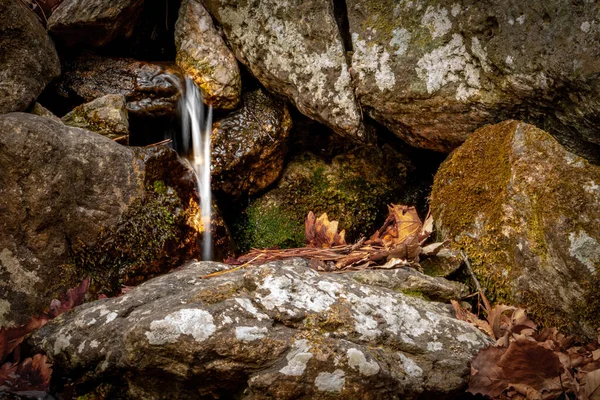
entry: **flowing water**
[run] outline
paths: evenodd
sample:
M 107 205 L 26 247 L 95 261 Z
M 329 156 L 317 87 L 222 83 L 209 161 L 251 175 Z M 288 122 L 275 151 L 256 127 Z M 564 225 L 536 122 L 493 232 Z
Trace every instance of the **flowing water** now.
M 181 98 L 182 134 L 182 141 L 179 152 L 189 160 L 195 172 L 200 200 L 201 220 L 204 227 L 202 249 L 202 260 L 212 260 L 212 252 L 211 211 L 212 207 L 211 180 L 211 142 L 212 120 L 212 106 L 205 110 L 201 92 L 190 78 L 186 78 L 185 85 Z

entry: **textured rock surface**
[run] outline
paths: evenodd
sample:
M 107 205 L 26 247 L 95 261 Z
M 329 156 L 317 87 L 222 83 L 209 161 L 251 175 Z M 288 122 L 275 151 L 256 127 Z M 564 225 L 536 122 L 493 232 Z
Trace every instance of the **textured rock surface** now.
M 265 1 L 253 0 L 243 3 L 208 0 L 205 4 L 213 16 L 219 21 L 236 56 L 266 88 L 290 98 L 302 113 L 327 125 L 338 133 L 355 138 L 364 136 L 360 112 L 354 96 L 342 41 L 333 13 L 333 2 L 329 0 L 310 0 L 299 3 L 271 0 Z
M 515 121 L 508 121 L 477 130 L 443 165 L 436 176 L 431 199 L 432 213 L 443 237 L 452 240 L 466 251 L 482 283 L 489 282 L 487 292 L 499 301 L 507 301 L 525 306 L 539 321 L 579 334 L 594 337 L 600 324 L 600 301 L 598 294 L 600 278 L 600 168 L 567 151 L 547 133 L 530 125 Z
M 120 398 L 187 399 L 207 398 L 278 399 L 328 399 L 332 398 L 387 399 L 446 398 L 464 388 L 470 372 L 469 361 L 489 340 L 475 328 L 454 318 L 449 306 L 428 302 L 389 290 L 357 283 L 344 275 L 320 275 L 307 267 L 307 261 L 296 259 L 232 272 L 208 279 L 199 277 L 226 267 L 221 264 L 207 262 L 190 264 L 180 270 L 145 283 L 119 298 L 88 303 L 58 317 L 37 331 L 29 340 L 29 345 L 48 354 L 53 364 L 53 377 L 68 376 L 83 395 L 97 381 L 110 381 Z
M 212 138 L 212 172 L 214 189 L 236 197 L 242 194 L 254 194 L 263 190 L 278 178 L 282 170 L 287 149 L 286 144 L 292 121 L 285 103 L 274 98 L 261 88 L 244 94 L 242 107 L 213 125 Z
M 241 96 L 241 83 L 240 72 L 235 58 L 214 26 L 212 18 L 199 0 L 184 0 L 179 11 L 179 16 L 175 29 L 175 42 L 177 49 L 176 62 L 187 76 L 192 77 L 197 86 L 201 89 L 204 96 L 204 102 L 216 108 L 231 109 L 237 105 Z
M 379 286 L 401 292 L 407 295 L 414 296 L 437 301 L 448 301 L 452 299 L 457 300 L 469 295 L 469 288 L 465 285 L 461 283 L 447 280 L 443 278 L 429 276 L 419 272 L 412 268 L 400 268 L 391 270 L 370 270 L 347 273 L 351 278 L 364 284 Z
M 349 0 L 347 4 L 353 50 L 352 69 L 356 77 L 357 97 L 369 114 L 413 145 L 447 152 L 459 145 L 476 128 L 512 117 L 538 122 L 569 145 L 585 142 L 578 149 L 600 162 L 600 137 L 597 128 L 600 112 L 599 55 L 596 44 L 600 38 L 599 12 L 595 2 L 564 2 L 556 0 L 541 2 L 446 0 L 433 3 L 421 1 L 398 2 L 392 1 Z
M 133 282 L 169 269 L 186 257 L 197 255 L 198 228 L 195 222 L 196 199 L 194 180 L 190 172 L 178 159 L 174 152 L 166 148 L 136 149 L 122 146 L 100 135 L 30 114 L 12 113 L 0 117 L 0 233 L 0 327 L 25 323 L 30 316 L 39 314 L 55 298 L 60 298 L 69 287 L 74 287 L 86 275 L 93 276 L 92 293 L 115 293 L 125 282 Z
M 129 134 L 129 125 L 126 107 L 126 101 L 124 95 L 107 95 L 77 107 L 62 118 L 63 123 L 70 126 L 86 129 L 103 135 L 112 139 L 120 138 Z
M 331 220 L 338 220 L 341 228 L 346 230 L 347 238 L 351 241 L 357 239 L 359 235 L 370 236 L 379 226 L 388 215 L 387 204 L 394 201 L 400 195 L 405 179 L 405 169 L 402 161 L 392 149 L 386 147 L 383 151 L 375 147 L 365 147 L 334 157 L 330 164 L 309 153 L 297 157 L 287 165 L 276 188 L 266 193 L 250 204 L 246 212 L 248 220 L 241 233 L 243 246 L 248 248 L 287 247 L 302 247 L 304 243 L 304 222 L 309 210 L 318 215 L 326 212 Z
M 127 101 L 127 109 L 130 115 L 142 117 L 172 116 L 176 114 L 179 93 L 177 83 L 181 75 L 178 67 L 171 63 L 153 63 L 138 61 L 127 58 L 118 58 L 102 57 L 89 53 L 85 53 L 73 59 L 63 62 L 63 73 L 57 84 L 56 91 L 60 101 L 64 102 L 69 109 L 81 104 L 109 94 L 119 94 L 124 95 Z
M 16 111 L 23 111 L 32 104 L 48 83 L 60 74 L 60 65 L 54 44 L 35 15 L 19 0 L 1 0 L 0 5 L 0 47 L 2 55 L 0 57 L 0 114 Z
M 139 14 L 145 0 L 64 0 L 54 11 L 48 20 L 47 29 L 62 42 L 71 45 L 81 43 L 90 44 L 96 46 L 103 46 L 118 36 L 127 36 L 131 34 L 133 23 Z
M 49 110 L 40 104 L 41 103 L 35 102 L 31 110 L 31 113 L 39 116 L 48 118 L 56 122 L 62 123 L 62 120 L 55 115 Z

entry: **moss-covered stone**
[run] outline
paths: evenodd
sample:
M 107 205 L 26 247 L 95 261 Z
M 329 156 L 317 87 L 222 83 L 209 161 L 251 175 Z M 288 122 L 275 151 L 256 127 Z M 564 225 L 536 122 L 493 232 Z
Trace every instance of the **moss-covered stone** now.
M 304 245 L 304 220 L 310 210 L 319 215 L 326 212 L 331 220 L 339 220 L 341 229 L 346 230 L 348 240 L 354 240 L 361 234 L 370 235 L 387 214 L 386 205 L 398 197 L 405 179 L 405 168 L 395 153 L 388 147 L 383 151 L 374 147 L 366 147 L 335 157 L 330 164 L 308 153 L 295 158 L 287 167 L 277 187 L 251 203 L 246 212 L 247 221 L 241 228 L 242 250 L 254 247 L 295 247 Z
M 547 133 L 533 126 L 516 121 L 507 121 L 477 131 L 443 164 L 436 176 L 431 199 L 432 211 L 442 237 L 453 240 L 455 246 L 466 252 L 480 281 L 486 288 L 488 297 L 497 302 L 507 302 L 523 306 L 542 324 L 555 326 L 580 335 L 593 335 L 600 322 L 597 302 L 595 296 L 600 268 L 600 186 L 600 168 L 567 151 Z
M 109 94 L 98 98 L 90 102 L 76 107 L 62 118 L 62 122 L 67 125 L 85 129 L 98 133 L 113 139 L 120 139 L 121 142 L 126 143 L 129 133 L 129 128 L 128 115 L 126 107 L 126 100 L 123 95 L 113 94 Z

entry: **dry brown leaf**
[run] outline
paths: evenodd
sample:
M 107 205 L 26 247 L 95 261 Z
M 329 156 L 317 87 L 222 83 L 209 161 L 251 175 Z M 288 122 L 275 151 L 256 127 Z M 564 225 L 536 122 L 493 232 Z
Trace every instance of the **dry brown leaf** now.
M 585 390 L 586 396 L 588 396 L 589 400 L 600 400 L 600 369 L 598 369 L 588 373 L 585 378 L 586 379 Z
M 525 384 L 510 384 L 510 388 L 511 387 L 517 392 L 523 396 L 526 400 L 543 400 L 542 394 L 537 390 Z
M 345 231 L 337 232 L 338 228 L 338 221 L 329 221 L 326 212 L 316 219 L 313 211 L 310 211 L 305 221 L 305 236 L 309 246 L 321 248 L 330 248 L 334 246 L 346 245 L 345 238 Z
M 598 349 L 593 351 L 592 352 L 592 357 L 594 361 L 596 361 L 600 360 L 600 349 Z
M 451 300 L 451 303 L 455 311 L 457 319 L 465 321 L 470 323 L 488 335 L 488 336 L 493 337 L 493 332 L 488 322 L 480 319 L 474 314 L 469 311 L 465 309 L 455 300 Z

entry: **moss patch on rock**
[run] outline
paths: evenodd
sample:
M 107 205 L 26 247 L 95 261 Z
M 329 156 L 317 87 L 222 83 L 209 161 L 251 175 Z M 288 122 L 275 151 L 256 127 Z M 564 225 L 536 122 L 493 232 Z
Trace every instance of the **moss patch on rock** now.
M 327 213 L 330 220 L 339 220 L 341 229 L 346 229 L 348 241 L 356 240 L 361 234 L 370 235 L 387 215 L 386 205 L 398 198 L 406 178 L 406 170 L 396 154 L 390 150 L 385 152 L 373 147 L 359 149 L 336 157 L 329 164 L 309 153 L 296 157 L 287 167 L 278 187 L 252 202 L 246 211 L 246 219 L 238 229 L 241 251 L 255 247 L 260 248 L 275 247 L 284 248 L 304 246 L 304 221 L 308 212 L 312 211 L 316 214 Z

